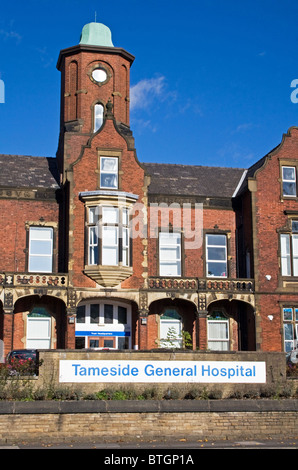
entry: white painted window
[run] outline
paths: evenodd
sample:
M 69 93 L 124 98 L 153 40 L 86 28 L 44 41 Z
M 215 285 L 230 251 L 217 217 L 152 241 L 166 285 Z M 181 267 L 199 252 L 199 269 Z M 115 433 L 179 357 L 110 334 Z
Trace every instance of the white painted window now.
M 207 322 L 208 329 L 207 327 L 208 333 L 208 349 L 212 350 L 223 351 L 229 351 L 229 324 L 228 320 L 225 316 L 221 311 L 215 311 L 208 317 Z
M 177 233 L 159 232 L 159 272 L 160 276 L 181 276 L 181 234 Z
M 118 157 L 100 157 L 100 187 L 104 189 L 118 189 Z
M 227 277 L 227 239 L 226 235 L 222 234 L 206 234 L 206 273 L 207 277 Z
M 297 193 L 296 182 L 296 167 L 285 166 L 283 167 L 282 168 L 282 178 L 283 192 L 283 196 L 294 197 L 296 197 Z
M 47 227 L 30 227 L 29 232 L 29 264 L 28 268 L 29 272 L 49 273 L 52 272 L 53 266 L 53 228 Z

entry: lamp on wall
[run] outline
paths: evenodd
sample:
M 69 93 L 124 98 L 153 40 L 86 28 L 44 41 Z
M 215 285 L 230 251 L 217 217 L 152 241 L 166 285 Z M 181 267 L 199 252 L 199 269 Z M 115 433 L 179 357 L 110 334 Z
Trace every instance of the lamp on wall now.
M 272 280 L 271 279 L 271 275 L 268 274 L 265 276 L 268 281 Z
M 268 315 L 268 319 L 271 321 L 272 321 L 274 317 L 272 316 L 274 315 Z

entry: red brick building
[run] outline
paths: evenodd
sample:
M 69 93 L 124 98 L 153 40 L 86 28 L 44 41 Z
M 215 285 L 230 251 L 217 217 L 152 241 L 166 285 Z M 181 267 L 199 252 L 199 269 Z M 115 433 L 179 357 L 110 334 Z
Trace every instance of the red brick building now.
M 55 158 L 0 155 L 1 256 L 0 262 L 0 339 L 4 342 L 5 352 L 18 348 L 83 348 L 148 349 L 163 347 L 185 347 L 204 350 L 234 351 L 241 350 L 287 351 L 296 346 L 298 315 L 298 209 L 297 189 L 298 128 L 290 129 L 279 146 L 250 168 L 242 169 L 151 163 L 141 163 L 138 159 L 129 119 L 130 68 L 134 59 L 130 53 L 113 45 L 109 29 L 97 22 L 84 27 L 79 45 L 60 51 L 57 67 L 61 74 L 61 118 L 58 150 Z

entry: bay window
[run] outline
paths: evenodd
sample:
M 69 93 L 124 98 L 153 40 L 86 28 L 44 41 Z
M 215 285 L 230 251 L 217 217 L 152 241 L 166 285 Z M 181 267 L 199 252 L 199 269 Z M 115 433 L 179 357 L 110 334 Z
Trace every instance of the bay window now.
M 297 221 L 292 221 L 292 233 L 284 233 L 280 235 L 280 242 L 281 264 L 281 272 L 282 276 L 298 276 L 298 232 Z
M 123 207 L 103 206 L 88 207 L 88 265 L 116 266 L 120 264 L 123 266 L 129 266 L 130 248 L 129 217 L 129 213 L 128 209 Z

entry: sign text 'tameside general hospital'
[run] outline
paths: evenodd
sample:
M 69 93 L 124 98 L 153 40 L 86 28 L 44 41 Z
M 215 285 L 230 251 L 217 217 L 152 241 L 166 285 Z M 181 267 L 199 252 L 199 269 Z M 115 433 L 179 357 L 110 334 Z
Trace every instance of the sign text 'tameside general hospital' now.
M 137 360 L 139 361 L 121 360 L 117 361 L 113 360 L 60 360 L 59 381 L 66 383 L 148 383 L 266 383 L 266 366 L 265 362 L 226 361 L 149 361 Z

